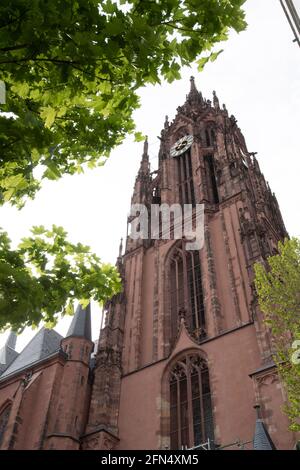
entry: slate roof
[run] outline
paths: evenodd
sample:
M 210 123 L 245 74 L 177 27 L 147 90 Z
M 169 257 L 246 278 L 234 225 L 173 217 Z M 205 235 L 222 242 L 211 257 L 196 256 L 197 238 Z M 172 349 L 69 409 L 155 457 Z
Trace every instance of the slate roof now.
M 8 346 L 5 346 L 0 349 L 0 375 L 3 373 L 16 358 L 19 354 L 13 349 Z
M 38 332 L 19 354 L 14 350 L 17 338 L 15 333 L 11 332 L 4 347 L 0 349 L 0 380 L 21 370 L 25 369 L 38 362 L 59 351 L 61 342 L 63 337 L 54 330 L 42 327 Z M 91 309 L 89 304 L 85 309 L 79 303 L 73 318 L 66 337 L 75 336 L 83 337 L 91 341 Z
M 256 423 L 254 439 L 253 446 L 254 450 L 276 450 L 276 448 L 264 424 L 262 420 L 257 420 Z
M 259 408 L 260 408 L 257 404 L 255 407 L 257 411 L 257 416 L 254 436 L 253 443 L 253 449 L 256 450 L 276 450 L 276 448 L 269 434 L 267 429 L 259 415 L 260 413 Z
M 66 337 L 75 336 L 83 337 L 91 341 L 91 312 L 90 303 L 85 309 L 79 304 L 77 308 L 66 336 Z
M 53 330 L 47 329 L 43 327 L 32 339 L 25 347 L 22 351 L 14 360 L 10 365 L 2 374 L 0 378 L 1 379 L 18 371 L 27 367 L 31 364 L 44 359 L 60 349 L 60 344 L 63 337 Z

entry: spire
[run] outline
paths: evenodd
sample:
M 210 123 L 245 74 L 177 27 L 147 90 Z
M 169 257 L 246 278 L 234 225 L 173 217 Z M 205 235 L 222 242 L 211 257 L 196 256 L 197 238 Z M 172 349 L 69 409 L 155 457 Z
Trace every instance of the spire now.
M 16 345 L 17 337 L 16 333 L 14 331 L 10 331 L 9 335 L 6 341 L 6 346 L 11 347 L 9 348 L 15 349 Z
M 123 264 L 122 254 L 123 250 L 123 238 L 121 238 L 119 248 L 119 253 L 117 258 L 116 265 L 120 273 L 122 272 Z
M 190 79 L 190 91 L 188 95 L 187 96 L 187 101 L 191 104 L 203 104 L 203 101 L 202 94 L 198 92 L 197 88 L 196 87 L 195 80 L 193 76 L 191 76 Z
M 148 136 L 145 137 L 143 152 L 143 156 L 148 156 Z
M 253 442 L 253 449 L 256 450 L 277 450 L 261 418 L 260 413 L 260 405 L 256 404 L 254 407 L 256 410 L 257 417 Z
M 195 79 L 192 75 L 190 78 L 190 94 L 194 94 L 199 92 L 198 91 L 195 84 Z
M 149 157 L 148 152 L 148 138 L 147 135 L 144 142 L 142 158 L 139 171 L 137 176 L 148 175 L 150 171 Z
M 18 354 L 15 350 L 17 336 L 12 330 L 9 334 L 8 338 L 6 340 L 5 345 L 1 348 L 0 349 L 0 375 L 11 365 L 13 361 L 17 358 Z
M 119 258 L 123 257 L 122 256 L 123 246 L 123 238 L 121 238 L 119 248 Z
M 80 303 L 77 308 L 66 336 L 66 337 L 76 336 L 83 337 L 91 341 L 91 313 L 90 304 L 85 308 L 83 308 Z

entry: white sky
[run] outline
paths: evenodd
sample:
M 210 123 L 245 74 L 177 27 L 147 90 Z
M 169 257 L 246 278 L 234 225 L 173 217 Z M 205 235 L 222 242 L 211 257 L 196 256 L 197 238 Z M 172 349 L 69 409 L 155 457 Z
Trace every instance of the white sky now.
M 299 151 L 300 117 L 300 49 L 293 41 L 293 35 L 278 0 L 250 0 L 246 4 L 247 31 L 238 34 L 232 33 L 230 39 L 221 47 L 224 51 L 215 62 L 208 64 L 202 73 L 197 72 L 197 66 L 184 69 L 181 80 L 170 85 L 165 83 L 161 86 L 149 86 L 141 90 L 141 107 L 135 114 L 138 129 L 148 136 L 150 157 L 154 167 L 159 145 L 158 137 L 163 126 L 165 114 L 172 120 L 176 113 L 176 108 L 184 103 L 185 97 L 189 90 L 189 77 L 194 74 L 198 89 L 202 91 L 204 97 L 212 99 L 212 91 L 216 90 L 220 103 L 225 103 L 230 114 L 234 114 L 245 137 L 249 151 L 256 151 L 261 168 L 277 197 L 289 235 L 300 236 L 299 219 L 300 198 L 299 193 L 300 157 Z M 46 181 L 36 199 L 19 211 L 7 205 L 0 209 L 0 226 L 4 228 L 15 243 L 28 234 L 31 225 L 61 225 L 67 230 L 72 241 L 87 244 L 105 261 L 115 263 L 120 239 L 126 232 L 126 222 L 134 182 L 141 158 L 143 143 L 133 143 L 133 138 L 129 138 L 114 151 L 104 167 L 87 172 L 83 175 L 67 176 L 56 182 Z M 99 332 L 100 309 L 93 307 L 93 339 L 97 338 Z M 28 328 L 18 339 L 17 350 L 21 350 L 35 333 Z M 64 335 L 72 318 L 64 318 L 55 329 Z M 1 345 L 7 337 L 6 333 L 0 336 Z

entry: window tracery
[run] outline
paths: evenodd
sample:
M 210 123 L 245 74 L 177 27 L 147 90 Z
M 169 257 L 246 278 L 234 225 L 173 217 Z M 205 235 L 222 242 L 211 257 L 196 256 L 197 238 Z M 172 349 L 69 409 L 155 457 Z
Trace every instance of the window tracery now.
M 171 449 L 191 448 L 205 442 L 209 439 L 214 441 L 213 419 L 212 406 L 207 363 L 202 357 L 197 354 L 188 354 L 177 361 L 170 371 L 170 427 Z

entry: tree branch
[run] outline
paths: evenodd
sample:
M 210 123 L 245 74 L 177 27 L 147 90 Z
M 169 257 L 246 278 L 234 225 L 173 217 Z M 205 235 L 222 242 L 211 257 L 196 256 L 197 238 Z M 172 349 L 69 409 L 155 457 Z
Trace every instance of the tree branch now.
M 4 51 L 5 52 L 17 50 L 26 48 L 27 47 L 31 46 L 31 44 L 24 44 L 22 45 L 18 45 L 9 47 L 1 48 L 0 47 L 0 51 Z

